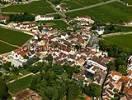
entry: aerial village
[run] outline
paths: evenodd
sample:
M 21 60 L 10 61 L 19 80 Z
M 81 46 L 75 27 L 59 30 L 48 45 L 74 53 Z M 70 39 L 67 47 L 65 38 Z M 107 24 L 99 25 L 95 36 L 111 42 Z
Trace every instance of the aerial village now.
M 91 31 L 92 24 L 94 24 L 94 21 L 89 17 L 78 17 L 72 20 L 72 21 L 76 21 L 79 26 L 81 27 L 80 31 L 74 32 L 64 32 L 62 33 L 57 30 L 52 28 L 45 25 L 43 25 L 41 30 L 39 30 L 39 26 L 37 26 L 35 21 L 42 20 L 51 20 L 55 19 L 53 17 L 37 16 L 34 22 L 9 23 L 6 27 L 24 31 L 27 34 L 31 34 L 33 37 L 25 44 L 22 47 L 11 52 L 0 56 L 0 60 L 1 64 L 9 62 L 11 62 L 11 65 L 15 67 L 21 67 L 29 61 L 35 57 L 38 57 L 40 62 L 44 60 L 42 59 L 47 55 L 51 54 L 52 55 L 54 59 L 54 63 L 61 64 L 69 63 L 68 64 L 72 65 L 70 66 L 77 65 L 81 66 L 82 70 L 79 74 L 76 74 L 72 77 L 78 80 L 83 80 L 84 84 L 88 84 L 92 82 L 93 82 L 100 85 L 104 85 L 103 90 L 103 100 L 111 100 L 109 99 L 115 95 L 117 91 L 118 92 L 122 91 L 127 95 L 124 97 L 122 97 L 122 100 L 131 100 L 129 99 L 124 99 L 127 98 L 132 98 L 132 87 L 131 89 L 132 83 L 132 58 L 131 56 L 128 60 L 128 75 L 124 77 L 121 73 L 113 71 L 109 73 L 107 73 L 107 63 L 113 60 L 113 58 L 108 57 L 108 56 L 107 52 L 99 51 L 99 47 L 96 43 L 91 47 L 91 40 L 94 36 Z M 4 18 L 1 15 L 2 22 L 3 18 L 5 20 L 7 17 Z M 89 77 L 93 77 L 93 80 L 90 80 Z M 125 86 L 124 90 L 122 90 L 122 86 Z M 105 79 L 106 74 L 108 74 L 107 78 Z M 105 82 L 104 84 L 104 80 L 106 80 Z
M 70 31 L 67 32 L 63 31 L 63 32 L 58 30 L 58 29 L 52 27 L 45 24 L 37 24 L 38 21 L 48 21 L 55 20 L 53 16 L 51 16 L 37 15 L 34 21 L 30 22 L 12 22 L 6 25 L 4 24 L 0 24 L 1 27 L 5 27 L 6 28 L 24 32 L 26 34 L 32 35 L 32 38 L 26 42 L 23 46 L 11 52 L 0 55 L 0 65 L 10 62 L 12 66 L 16 67 L 17 68 L 22 67 L 35 58 L 38 58 L 37 62 L 43 62 L 44 58 L 48 55 L 52 55 L 53 59 L 53 63 L 56 63 L 61 65 L 66 64 L 68 64 L 72 66 L 76 65 L 81 67 L 81 72 L 73 75 L 73 79 L 80 80 L 84 82 L 82 83 L 88 85 L 91 83 L 95 83 L 102 86 L 103 90 L 102 95 L 102 99 L 105 100 L 111 100 L 111 98 L 113 98 L 115 94 L 120 93 L 126 94 L 119 100 L 131 100 L 132 98 L 132 56 L 128 59 L 128 63 L 127 74 L 126 76 L 121 74 L 121 73 L 114 71 L 110 71 L 108 74 L 108 69 L 107 65 L 109 62 L 114 60 L 114 58 L 108 56 L 108 53 L 100 50 L 99 48 L 100 48 L 98 44 L 98 36 L 102 35 L 104 31 L 103 29 L 95 30 L 94 31 L 91 29 L 95 21 L 88 16 L 77 17 L 69 21 L 65 20 L 67 24 L 76 23 L 74 24 L 69 26 L 66 28 Z M 0 18 L 0 22 L 6 23 L 6 22 L 9 18 L 6 16 L 1 15 Z M 65 11 L 67 9 L 62 8 L 59 6 L 56 7 L 61 11 Z M 74 25 L 80 29 L 75 31 L 73 27 Z M 32 64 L 36 63 L 36 59 L 35 62 L 33 60 Z M 90 100 L 92 99 L 87 99 Z

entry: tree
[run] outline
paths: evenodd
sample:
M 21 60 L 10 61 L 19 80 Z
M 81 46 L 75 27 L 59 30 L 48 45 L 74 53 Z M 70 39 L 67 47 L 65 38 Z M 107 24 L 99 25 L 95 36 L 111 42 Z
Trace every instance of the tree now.
M 96 83 L 93 83 L 89 84 L 89 86 L 85 86 L 84 91 L 85 94 L 92 97 L 97 97 L 101 96 L 101 90 L 102 90 L 100 85 L 94 84 Z
M 73 73 L 75 73 L 75 67 L 71 67 L 70 65 L 63 65 L 64 70 L 65 70 L 71 80 Z
M 10 16 L 9 22 L 10 21 L 18 22 L 29 21 L 34 21 L 35 20 L 35 16 L 27 13 L 23 13 L 25 14 L 16 14 L 12 15 L 14 14 L 8 16 Z
M 50 53 L 46 58 L 46 59 L 49 63 L 50 64 L 52 65 L 53 61 L 53 57 Z
M 127 67 L 123 65 L 120 65 L 118 69 L 118 72 L 122 73 L 124 75 L 128 74 L 127 73 Z
M 80 95 L 81 91 L 81 90 L 78 84 L 77 85 L 75 81 L 70 81 L 72 82 L 67 82 L 67 89 L 66 96 L 66 100 L 76 100 L 76 98 Z
M 112 71 L 110 70 L 116 70 L 116 67 L 114 62 L 110 61 L 107 65 L 108 66 L 108 70 Z
M 0 100 L 7 100 L 8 96 L 8 88 L 4 80 L 0 78 Z
M 74 73 L 78 73 L 80 71 L 80 67 L 78 66 L 76 66 L 72 67 L 68 65 L 64 65 L 52 64 L 52 68 L 50 63 L 44 64 L 37 63 L 34 67 L 36 67 L 40 69 L 41 70 L 36 70 L 39 72 L 41 71 L 41 73 L 35 76 L 32 81 L 31 86 L 30 88 L 36 91 L 42 96 L 43 100 L 62 100 L 64 99 L 69 100 L 73 100 L 79 97 L 81 92 L 82 94 L 82 83 L 80 86 L 80 82 L 72 79 L 72 74 Z M 48 61 L 50 61 L 52 60 L 52 58 L 50 54 L 47 58 Z M 33 71 L 35 70 L 33 67 Z M 40 65 L 41 67 L 41 68 L 39 67 Z

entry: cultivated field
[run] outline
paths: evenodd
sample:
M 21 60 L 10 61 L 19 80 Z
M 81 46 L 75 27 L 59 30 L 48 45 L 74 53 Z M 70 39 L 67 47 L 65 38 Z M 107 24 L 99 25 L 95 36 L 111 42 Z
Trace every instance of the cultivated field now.
M 45 14 L 54 12 L 54 11 L 50 5 L 50 4 L 45 1 L 47 0 L 41 0 L 39 1 L 35 1 L 31 3 L 27 4 L 24 4 L 12 5 L 2 9 L 2 12 L 16 12 L 20 13 L 24 12 L 36 14 Z
M 131 21 L 132 17 L 132 7 L 127 8 L 127 7 L 117 2 L 113 2 L 115 3 L 108 4 L 101 6 L 96 7 L 94 8 L 88 9 L 77 11 L 66 13 L 69 17 L 84 16 L 91 16 L 94 20 L 104 22 L 120 23 L 126 21 L 124 22 L 129 21 Z
M 109 0 L 62 0 L 61 4 L 62 3 L 63 3 L 70 9 L 74 9 L 83 7 L 91 5 L 102 2 L 107 1 Z
M 21 32 L 11 30 L 3 28 L 0 27 L 0 54 L 3 53 L 8 52 L 15 49 L 16 47 L 10 45 L 20 46 L 24 44 L 27 40 L 31 38 L 31 36 Z
M 15 49 L 16 49 L 16 48 L 6 44 L 2 42 L 0 42 L 0 54 L 2 54 L 6 52 L 9 52 Z
M 103 42 L 108 45 L 117 45 L 117 46 L 129 51 L 132 51 L 132 43 L 131 45 L 132 41 L 132 34 L 128 34 L 124 35 L 118 35 L 106 37 L 104 38 Z
M 30 87 L 33 77 L 32 75 L 25 77 L 21 79 L 16 80 L 15 82 L 11 83 L 8 84 L 9 92 L 12 94 L 16 94 L 17 92 Z
M 31 38 L 31 36 L 23 33 L 21 32 L 10 30 L 2 28 L 0 28 L 0 40 L 2 40 L 6 42 L 11 43 L 11 44 L 20 46 L 26 42 L 27 40 Z

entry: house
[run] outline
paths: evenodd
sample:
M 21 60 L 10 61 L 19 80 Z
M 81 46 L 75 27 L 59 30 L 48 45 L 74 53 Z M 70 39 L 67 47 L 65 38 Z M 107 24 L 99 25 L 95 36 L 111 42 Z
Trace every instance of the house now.
M 86 61 L 87 65 L 86 63 L 87 71 L 88 71 L 93 74 L 95 74 L 96 70 L 99 69 L 103 70 L 105 73 L 107 70 L 107 68 L 103 66 L 98 63 L 91 60 L 88 60 Z M 91 66 L 93 67 L 88 67 Z
M 100 28 L 94 31 L 99 35 L 103 35 L 105 31 L 104 28 Z
M 48 16 L 38 15 L 35 17 L 35 21 L 45 21 L 54 20 L 54 17 L 52 16 Z
M 9 21 L 9 17 L 7 16 L 0 15 L 0 22 L 2 23 L 6 23 L 7 21 L 8 19 Z
M 120 73 L 115 71 L 111 71 L 107 78 L 107 80 L 105 82 L 103 89 L 103 99 L 105 100 L 107 97 L 107 100 L 111 100 L 111 98 L 113 98 L 115 94 L 122 93 L 124 94 L 124 96 L 120 98 L 122 99 L 119 100 L 131 100 L 132 96 L 132 76 L 131 78 L 132 74 L 132 71 L 130 71 L 129 70 L 128 75 L 124 76 Z
M 13 100 L 42 100 L 42 98 L 43 97 L 39 96 L 40 95 L 35 92 L 35 91 L 28 89 L 24 89 L 26 90 L 23 90 L 19 92 L 14 95 Z
M 85 100 L 92 100 L 92 98 L 90 96 L 86 96 Z
M 93 78 L 93 81 L 98 84 L 101 85 L 102 85 L 104 80 L 107 73 L 107 68 L 104 66 L 92 60 L 86 60 L 85 65 L 84 63 L 85 69 L 85 73 L 86 77 L 90 77 Z
M 107 80 L 105 82 L 103 89 L 103 100 L 111 100 L 111 98 L 113 98 L 115 93 L 119 93 L 121 90 L 122 86 L 122 82 L 119 80 L 122 78 L 122 74 L 120 74 L 120 73 L 115 71 L 111 71 L 107 78 Z
M 67 8 L 65 4 L 60 4 L 56 6 L 56 9 L 60 11 L 61 12 L 66 12 L 68 10 L 68 6 Z
M 75 21 L 88 22 L 90 24 L 94 24 L 94 20 L 90 19 L 92 18 L 88 16 L 84 17 L 78 17 L 74 18 Z

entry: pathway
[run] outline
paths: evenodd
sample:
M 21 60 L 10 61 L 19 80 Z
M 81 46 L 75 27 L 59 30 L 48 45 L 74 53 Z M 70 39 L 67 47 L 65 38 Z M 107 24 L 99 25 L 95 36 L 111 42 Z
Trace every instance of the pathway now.
M 101 36 L 103 37 L 106 37 L 119 35 L 123 35 L 132 34 L 132 32 L 118 32 L 116 33 L 105 34 Z
M 34 36 L 34 34 L 33 33 L 24 31 L 17 29 L 9 27 L 6 25 L 0 24 L 0 27 L 7 29 L 9 29 L 15 31 L 22 32 L 29 35 Z
M 7 83 L 8 84 L 15 82 L 17 80 L 19 80 L 26 77 L 32 75 L 36 75 L 32 73 L 28 73 L 30 74 L 23 75 L 23 76 L 16 79 L 12 80 Z
M 79 8 L 67 11 L 67 12 L 65 13 L 78 11 L 82 10 L 89 9 L 100 6 L 104 5 L 114 2 L 118 1 L 116 2 L 120 2 L 120 0 L 111 0 L 109 1 L 103 2 L 92 5 L 83 7 L 84 8 Z
M 2 40 L 0 40 L 0 42 L 1 42 L 8 45 L 16 48 L 21 48 L 17 45 L 15 45 Z
M 63 17 L 65 18 L 67 16 L 65 14 L 57 10 L 55 5 L 53 4 L 48 0 L 46 0 L 56 12 L 57 13 Z

